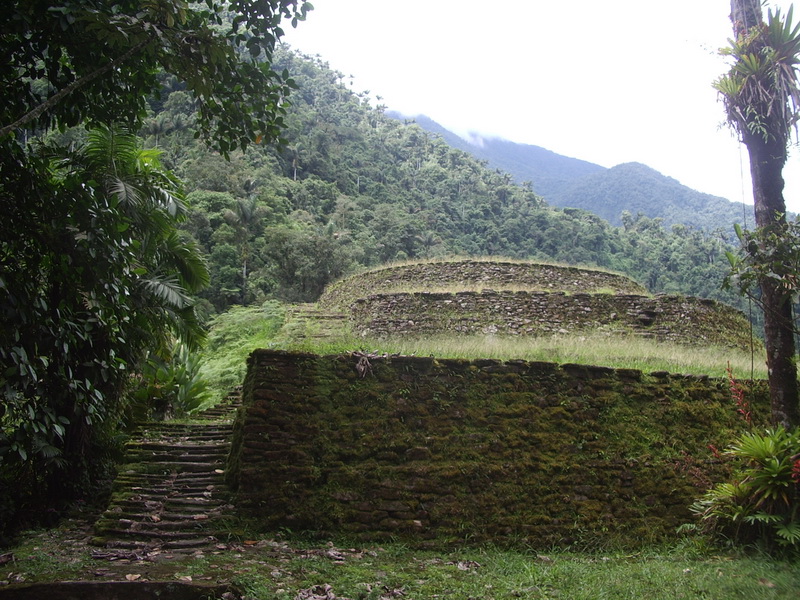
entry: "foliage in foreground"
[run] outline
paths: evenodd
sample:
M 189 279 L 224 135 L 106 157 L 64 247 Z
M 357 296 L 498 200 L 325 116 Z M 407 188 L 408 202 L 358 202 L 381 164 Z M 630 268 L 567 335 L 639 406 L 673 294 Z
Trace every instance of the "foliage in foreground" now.
M 758 542 L 770 549 L 800 546 L 800 445 L 800 429 L 786 430 L 782 426 L 763 432 L 745 432 L 724 453 L 735 461 L 736 469 L 732 480 L 718 484 L 691 507 L 711 529 L 729 536 L 736 542 Z
M 191 296 L 209 282 L 205 262 L 177 226 L 185 213 L 179 181 L 161 166 L 157 152 L 141 150 L 135 136 L 117 132 L 112 123 L 141 126 L 148 95 L 158 95 L 163 78 L 181 86 L 189 104 L 197 100 L 196 133 L 223 155 L 254 142 L 278 140 L 288 92 L 293 85 L 287 72 L 277 73 L 270 64 L 283 18 L 302 21 L 311 4 L 294 0 L 236 0 L 225 2 L 188 3 L 180 0 L 93 2 L 11 0 L 3 5 L 0 77 L 0 197 L 5 211 L 0 227 L 0 471 L 0 534 L 23 512 L 30 516 L 91 494 L 91 487 L 110 466 L 104 454 L 120 423 L 126 385 L 149 351 L 163 355 L 176 335 L 192 345 L 202 336 Z M 78 126 L 94 127 L 88 143 L 75 151 L 72 140 L 46 133 Z
M 158 420 L 178 416 L 183 416 L 199 408 L 211 399 L 211 393 L 205 380 L 200 373 L 201 366 L 199 353 L 193 351 L 184 343 L 176 342 L 168 358 L 151 353 L 141 368 L 137 387 L 131 392 L 132 402 L 129 410 L 131 422 L 138 422 L 154 419 Z
M 75 497 L 103 476 L 103 446 L 112 438 L 121 419 L 127 383 L 147 352 L 164 353 L 175 335 L 195 347 L 203 337 L 190 296 L 208 283 L 208 271 L 194 244 L 177 231 L 177 223 L 186 215 L 179 183 L 160 163 L 157 152 L 143 150 L 134 135 L 114 128 L 99 128 L 89 133 L 88 142 L 73 152 L 43 147 L 27 156 L 28 166 L 37 168 L 35 176 L 18 165 L 8 168 L 0 191 L 27 195 L 27 204 L 8 200 L 6 217 L 0 226 L 0 395 L 0 479 L 14 482 L 8 493 L 54 499 Z M 9 522 L 0 514 L 0 530 Z

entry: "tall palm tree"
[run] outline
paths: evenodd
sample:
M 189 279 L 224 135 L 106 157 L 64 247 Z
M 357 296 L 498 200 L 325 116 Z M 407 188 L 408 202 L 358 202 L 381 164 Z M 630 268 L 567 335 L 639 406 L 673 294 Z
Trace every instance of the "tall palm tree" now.
M 760 230 L 780 234 L 786 223 L 782 171 L 787 159 L 791 130 L 798 120 L 800 104 L 800 87 L 796 68 L 800 62 L 800 27 L 792 27 L 792 9 L 782 18 L 779 11 L 769 12 L 767 20 L 763 18 L 760 0 L 731 0 L 734 37 L 727 51 L 734 61 L 730 71 L 714 82 L 726 106 L 728 122 L 739 135 L 748 149 L 754 197 L 756 224 Z M 798 387 L 791 297 L 785 293 L 774 278 L 762 277 L 760 283 L 765 320 L 765 335 L 771 400 L 772 418 L 775 423 L 790 426 L 798 423 Z
M 253 235 L 258 225 L 267 213 L 266 208 L 260 205 L 255 196 L 251 195 L 246 199 L 238 198 L 232 210 L 228 209 L 223 213 L 223 217 L 227 223 L 236 229 L 240 243 L 240 250 L 242 262 L 242 279 L 241 302 L 245 304 L 246 296 L 250 239 Z

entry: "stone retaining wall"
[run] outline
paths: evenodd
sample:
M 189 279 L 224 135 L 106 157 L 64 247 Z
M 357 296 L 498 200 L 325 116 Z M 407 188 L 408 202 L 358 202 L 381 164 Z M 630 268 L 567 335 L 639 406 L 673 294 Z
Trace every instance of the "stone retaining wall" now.
M 637 546 L 674 537 L 676 527 L 692 519 L 687 507 L 725 471 L 707 447 L 724 448 L 741 427 L 726 381 L 628 370 L 519 361 L 451 360 L 417 357 L 371 358 L 350 355 L 325 357 L 260 350 L 250 356 L 244 390 L 244 405 L 237 418 L 228 476 L 238 495 L 237 506 L 264 528 L 351 535 L 367 540 L 400 539 L 417 546 L 489 541 L 545 548 L 569 544 Z M 768 407 L 766 384 L 759 381 L 746 387 L 758 417 Z
M 428 335 L 443 333 L 517 335 L 538 336 L 597 331 L 616 334 L 647 336 L 658 340 L 694 345 L 715 345 L 747 349 L 751 343 L 749 322 L 740 311 L 715 301 L 674 295 L 646 296 L 577 293 L 573 294 L 537 292 L 488 292 L 473 292 L 449 293 L 405 293 L 374 295 L 356 300 L 351 309 L 350 317 L 353 330 L 361 336 Z
M 593 269 L 522 262 L 462 260 L 411 264 L 389 267 L 357 274 L 329 285 L 319 300 L 320 308 L 346 312 L 357 299 L 371 295 L 413 290 L 436 291 L 456 286 L 470 286 L 491 289 L 520 289 L 574 293 L 605 292 L 615 294 L 647 295 L 647 289 L 625 276 Z

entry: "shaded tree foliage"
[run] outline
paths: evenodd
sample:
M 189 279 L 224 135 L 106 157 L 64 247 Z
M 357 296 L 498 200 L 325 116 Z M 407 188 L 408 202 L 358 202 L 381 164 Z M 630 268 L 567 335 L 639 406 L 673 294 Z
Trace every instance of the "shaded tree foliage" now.
M 209 283 L 205 264 L 195 245 L 178 232 L 175 225 L 185 216 L 178 181 L 161 169 L 156 152 L 140 150 L 135 137 L 109 128 L 90 132 L 88 144 L 71 153 L 42 146 L 25 157 L 26 169 L 12 168 L 3 171 L 16 179 L 3 179 L 3 192 L 24 193 L 25 202 L 8 202 L 0 240 L 0 349 L 2 405 L 0 435 L 0 455 L 5 476 L 12 472 L 17 481 L 38 482 L 51 494 L 71 494 L 85 486 L 92 471 L 87 460 L 96 441 L 92 436 L 95 426 L 116 422 L 121 411 L 120 395 L 130 375 L 148 350 L 165 351 L 175 334 L 195 346 L 203 336 L 189 295 Z
M 142 150 L 133 135 L 101 124 L 119 122 L 136 129 L 145 124 L 155 144 L 170 147 L 173 161 L 185 157 L 174 136 L 186 141 L 189 130 L 224 155 L 254 143 L 274 141 L 279 138 L 288 91 L 294 86 L 287 72 L 273 70 L 271 61 L 282 19 L 301 20 L 311 5 L 297 0 L 239 0 L 188 4 L 183 0 L 58 1 L 10 0 L 1 14 L 0 115 L 0 198 L 5 214 L 0 230 L 0 478 L 17 484 L 0 488 L 26 502 L 43 493 L 55 502 L 65 502 L 86 490 L 94 468 L 103 466 L 97 445 L 117 427 L 126 384 L 147 352 L 168 352 L 176 335 L 192 345 L 203 338 L 191 296 L 209 281 L 205 263 L 190 237 L 176 227 L 186 214 L 180 183 L 161 165 L 156 154 Z M 156 102 L 163 88 L 172 91 L 163 106 L 174 113 L 168 118 L 147 121 L 147 97 Z M 0 529 L 9 523 L 5 496 L 0 499 Z M 87 124 L 95 129 L 84 146 L 85 133 L 67 128 Z

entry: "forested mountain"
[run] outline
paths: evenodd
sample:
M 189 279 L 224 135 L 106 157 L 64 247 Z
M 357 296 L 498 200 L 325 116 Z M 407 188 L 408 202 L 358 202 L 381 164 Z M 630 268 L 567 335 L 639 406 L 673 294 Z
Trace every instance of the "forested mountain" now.
M 568 206 L 583 208 L 601 216 L 613 224 L 622 224 L 622 212 L 627 211 L 632 214 L 643 214 L 652 218 L 661 218 L 666 226 L 680 223 L 711 230 L 718 228 L 730 229 L 734 223 L 754 227 L 753 206 L 747 206 L 693 190 L 643 164 L 637 163 L 626 163 L 578 178 L 572 182 L 551 191 L 548 197 L 550 202 L 557 206 Z
M 414 122 L 427 131 L 438 134 L 453 147 L 463 150 L 494 167 L 509 172 L 517 182 L 531 182 L 535 192 L 540 195 L 552 206 L 582 208 L 600 216 L 614 225 L 621 225 L 623 212 L 663 219 L 664 225 L 683 224 L 710 230 L 719 229 L 731 230 L 734 223 L 753 225 L 754 220 L 752 207 L 693 190 L 643 164 L 635 163 L 621 164 L 609 169 L 589 162 L 564 156 L 534 145 L 520 144 L 497 138 L 487 138 L 476 135 L 467 140 L 448 130 L 424 115 L 412 117 L 389 113 L 394 118 L 407 122 Z
M 343 76 L 320 61 L 284 49 L 276 53 L 276 68 L 289 70 L 297 86 L 285 118 L 284 147 L 254 146 L 245 153 L 232 153 L 230 162 L 193 141 L 194 108 L 188 94 L 167 80 L 161 99 L 151 99 L 152 116 L 142 132 L 148 143 L 163 150 L 165 163 L 187 182 L 192 211 L 184 229 L 196 239 L 208 258 L 213 282 L 205 294 L 210 309 L 223 310 L 232 303 L 260 302 L 269 297 L 295 301 L 313 301 L 328 282 L 352 270 L 393 260 L 452 255 L 498 255 L 596 265 L 629 274 L 655 292 L 680 292 L 738 302 L 737 298 L 719 289 L 727 264 L 724 253 L 729 241 L 725 234 L 708 232 L 682 225 L 664 229 L 660 220 L 629 214 L 620 228 L 587 211 L 551 207 L 528 185 L 514 183 L 513 176 L 448 145 L 442 138 L 416 125 L 387 117 L 382 107 L 369 105 L 366 94 L 355 93 L 343 84 Z M 554 155 L 553 178 L 561 177 L 560 159 Z M 585 162 L 589 177 L 594 167 Z
M 451 146 L 471 154 L 480 160 L 485 160 L 489 166 L 510 173 L 518 183 L 531 182 L 536 193 L 544 197 L 549 204 L 555 204 L 550 197 L 553 192 L 563 189 L 583 177 L 605 171 L 604 167 L 585 161 L 564 156 L 535 145 L 521 144 L 493 137 L 485 137 L 475 134 L 466 139 L 446 129 L 425 115 L 409 117 L 396 112 L 390 111 L 387 116 L 409 123 L 415 123 L 425 130 L 438 135 Z

